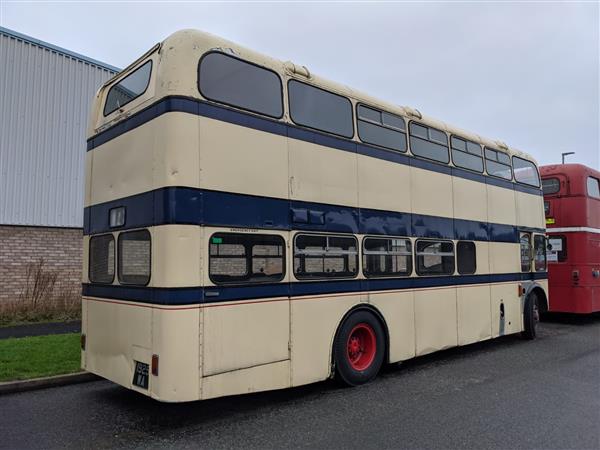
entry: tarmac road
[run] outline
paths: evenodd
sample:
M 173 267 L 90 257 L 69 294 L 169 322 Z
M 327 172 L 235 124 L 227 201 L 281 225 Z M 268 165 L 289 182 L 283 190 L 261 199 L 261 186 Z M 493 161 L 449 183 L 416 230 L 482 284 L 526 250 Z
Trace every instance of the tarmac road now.
M 294 389 L 184 404 L 162 404 L 104 381 L 4 396 L 0 397 L 0 448 L 112 448 L 116 447 L 155 448 L 280 448 L 295 447 L 318 448 L 508 448 L 600 449 L 600 316 L 581 320 L 563 317 L 540 325 L 537 341 L 525 341 L 512 336 L 425 356 L 400 365 L 389 367 L 371 384 L 353 389 L 340 388 L 331 381 Z

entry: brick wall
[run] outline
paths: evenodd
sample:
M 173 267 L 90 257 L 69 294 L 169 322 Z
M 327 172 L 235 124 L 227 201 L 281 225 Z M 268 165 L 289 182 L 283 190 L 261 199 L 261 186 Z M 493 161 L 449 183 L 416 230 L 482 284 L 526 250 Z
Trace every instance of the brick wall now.
M 76 229 L 17 226 L 8 226 L 0 225 L 0 308 L 10 302 L 16 301 L 24 290 L 27 282 L 27 266 L 38 262 L 42 257 L 44 261 L 44 270 L 56 272 L 57 276 L 53 291 L 55 296 L 76 294 L 80 298 L 81 286 L 82 254 L 82 229 Z

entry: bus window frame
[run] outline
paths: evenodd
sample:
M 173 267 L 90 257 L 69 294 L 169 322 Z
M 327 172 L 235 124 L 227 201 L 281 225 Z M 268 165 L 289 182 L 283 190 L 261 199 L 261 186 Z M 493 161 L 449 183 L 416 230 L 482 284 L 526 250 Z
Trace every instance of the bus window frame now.
M 140 228 L 136 229 L 126 230 L 119 233 L 117 239 L 116 251 L 117 279 L 120 285 L 127 286 L 139 286 L 141 287 L 148 286 L 152 278 L 152 255 L 153 251 L 152 240 L 152 234 L 149 229 L 145 228 Z M 122 259 L 121 242 L 122 236 L 126 235 L 130 233 L 135 233 L 137 232 L 145 232 L 148 236 L 149 247 L 148 258 L 148 267 L 149 269 L 147 281 L 144 284 L 138 283 L 122 282 L 122 270 L 121 257 Z
M 317 132 L 322 133 L 344 139 L 353 140 L 357 133 L 356 130 L 356 120 L 352 100 L 344 95 L 301 80 L 293 77 L 290 77 L 287 81 L 287 98 L 289 118 L 295 126 L 313 130 Z M 344 135 L 302 124 L 298 122 L 294 119 L 292 114 L 290 90 L 289 86 L 292 81 L 299 83 L 336 96 L 345 99 L 350 105 L 352 128 L 352 135 L 350 136 Z
M 326 233 L 314 233 L 301 231 L 294 235 L 292 245 L 292 272 L 295 279 L 299 281 L 324 280 L 339 279 L 356 279 L 361 272 L 361 243 L 356 235 L 352 234 L 344 235 L 346 234 Z M 314 276 L 316 277 L 308 276 L 299 276 L 295 269 L 295 260 L 297 253 L 296 241 L 299 236 L 315 236 L 328 238 L 332 237 L 337 238 L 350 238 L 354 239 L 356 251 L 355 253 L 356 271 L 353 276 Z M 328 240 L 327 239 L 327 245 L 324 249 L 328 248 Z M 327 254 L 327 250 L 323 253 L 323 254 Z M 347 252 L 347 254 L 355 254 L 353 253 Z M 345 254 L 343 251 L 339 254 Z
M 412 240 L 408 237 L 403 237 L 384 235 L 365 235 L 362 239 L 359 258 L 361 262 L 363 276 L 368 279 L 389 278 L 405 278 L 410 277 L 415 273 L 414 266 L 414 246 Z M 408 261 L 409 262 L 407 274 L 397 272 L 384 274 L 373 274 L 366 271 L 365 257 L 369 255 L 398 256 L 409 256 Z M 365 250 L 365 242 L 369 239 L 392 240 L 401 240 L 408 241 L 411 246 L 411 252 L 398 252 L 394 253 L 378 252 L 374 252 Z
M 117 241 L 113 233 L 109 232 L 90 236 L 88 243 L 88 279 L 90 283 L 94 284 L 109 285 L 113 284 L 117 275 Z M 91 259 L 92 255 L 91 248 L 91 244 L 92 240 L 96 238 L 104 237 L 109 235 L 113 244 L 113 259 L 112 264 L 113 268 L 111 280 L 106 282 L 92 280 L 91 273 L 92 268 Z
M 457 273 L 456 250 L 456 246 L 454 241 L 447 239 L 425 238 L 420 238 L 415 240 L 414 245 L 414 269 L 417 276 L 422 277 L 444 277 L 453 276 Z M 451 273 L 441 273 L 437 274 L 431 273 L 423 273 L 419 270 L 419 266 L 418 257 L 427 255 L 418 251 L 418 245 L 420 242 L 445 243 L 450 243 L 452 246 L 452 251 L 453 269 Z M 447 253 L 440 252 L 442 253 L 432 254 L 432 256 L 451 256 Z M 442 266 L 443 266 L 443 261 L 441 262 Z
M 450 134 L 449 139 L 449 146 L 451 161 L 454 167 L 461 169 L 470 171 L 474 173 L 480 174 L 484 174 L 486 170 L 485 165 L 484 158 L 484 148 L 481 144 L 465 138 L 461 136 L 454 134 Z M 468 148 L 468 143 L 479 145 L 481 152 L 479 156 L 481 160 L 482 164 L 482 170 L 480 171 L 460 165 L 457 165 L 454 159 L 453 151 L 455 150 L 462 153 L 466 153 L 467 155 L 478 156 L 474 154 L 467 151 L 463 151 L 459 149 L 452 146 L 452 139 L 454 138 L 459 139 L 465 142 L 466 148 Z
M 424 160 L 433 162 L 445 166 L 449 166 L 451 162 L 451 151 L 449 135 L 446 131 L 440 129 L 422 122 L 415 120 L 410 120 L 407 124 L 407 134 L 408 148 L 410 151 L 410 155 L 416 158 Z M 433 140 L 429 137 L 430 135 L 429 130 L 431 129 L 443 133 L 446 137 L 446 144 L 445 146 L 447 151 L 448 161 L 444 162 L 440 160 L 419 155 L 414 153 L 410 141 L 412 137 L 419 139 L 423 141 L 430 142 L 442 146 L 444 145 L 441 142 Z M 413 123 L 417 125 L 428 129 L 428 138 L 426 139 L 416 135 L 412 135 L 410 131 L 410 127 Z
M 251 233 L 246 233 L 238 231 L 216 231 L 209 236 L 207 249 L 208 251 L 208 276 L 211 283 L 216 286 L 252 286 L 264 284 L 273 284 L 282 282 L 286 278 L 287 270 L 287 242 L 284 236 L 267 232 Z M 210 246 L 213 238 L 220 235 L 251 236 L 264 236 L 280 238 L 282 251 L 281 257 L 282 265 L 282 272 L 280 277 L 276 280 L 272 279 L 257 281 L 251 281 L 247 280 L 243 281 L 238 280 L 230 281 L 215 281 L 211 272 L 211 260 L 212 262 Z M 248 259 L 252 262 L 254 255 L 244 255 L 244 259 Z M 253 266 L 250 265 L 245 268 L 250 271 Z M 248 273 L 248 277 L 252 277 L 252 273 Z M 267 255 L 257 255 L 257 257 L 262 256 L 269 256 Z
M 133 70 L 112 84 L 104 97 L 104 106 L 102 110 L 103 117 L 107 117 L 111 115 L 116 112 L 120 111 L 123 107 L 129 104 L 139 98 L 143 96 L 147 91 L 150 85 L 150 82 L 154 73 L 153 68 L 153 59 L 148 59 L 139 65 Z M 107 113 L 106 110 L 106 103 L 108 99 L 108 96 L 112 89 L 118 85 L 139 70 L 141 70 L 148 62 L 150 65 L 150 73 L 145 87 L 143 91 L 123 104 Z
M 514 173 L 512 163 L 511 155 L 505 152 L 488 146 L 483 146 L 483 154 L 485 169 L 485 173 L 489 176 L 503 180 L 509 182 L 514 182 Z M 509 164 L 502 163 L 497 160 L 493 160 L 489 159 L 490 162 L 492 162 L 509 167 L 510 171 L 510 178 L 503 177 L 498 175 L 495 175 L 489 172 L 487 163 L 488 159 L 485 154 L 486 149 L 494 152 L 503 154 L 509 158 Z
M 370 145 L 389 151 L 397 152 L 403 154 L 408 154 L 409 147 L 408 138 L 408 125 L 406 119 L 400 115 L 386 111 L 380 108 L 374 107 L 362 102 L 357 102 L 355 106 L 356 135 L 361 143 L 368 145 Z M 378 144 L 366 141 L 361 137 L 359 127 L 359 120 L 370 124 L 376 126 L 396 132 L 404 135 L 405 150 L 400 150 L 388 147 Z M 362 107 L 379 112 L 381 116 L 381 123 L 365 118 L 361 118 L 359 112 L 359 107 Z M 393 116 L 402 120 L 404 124 L 404 130 L 385 124 L 383 118 L 383 113 Z
M 212 102 L 239 110 L 248 112 L 275 120 L 279 120 L 283 118 L 285 114 L 285 105 L 283 87 L 283 81 L 279 74 L 274 70 L 250 61 L 248 61 L 235 55 L 216 50 L 209 50 L 202 55 L 199 60 L 196 71 L 196 86 L 199 93 L 206 99 Z M 212 98 L 203 93 L 201 88 L 200 75 L 201 65 L 204 59 L 211 54 L 217 54 L 234 59 L 246 64 L 251 65 L 275 74 L 279 82 L 280 94 L 281 115 L 275 116 L 256 111 L 252 109 L 229 103 Z
M 518 184 L 522 185 L 541 189 L 542 183 L 541 178 L 538 167 L 533 161 L 514 155 L 513 155 L 511 159 L 511 164 L 514 181 Z M 524 161 L 531 164 L 534 168 L 537 174 L 538 184 L 536 185 L 517 180 L 517 177 L 514 168 L 514 161 L 515 159 L 519 160 Z

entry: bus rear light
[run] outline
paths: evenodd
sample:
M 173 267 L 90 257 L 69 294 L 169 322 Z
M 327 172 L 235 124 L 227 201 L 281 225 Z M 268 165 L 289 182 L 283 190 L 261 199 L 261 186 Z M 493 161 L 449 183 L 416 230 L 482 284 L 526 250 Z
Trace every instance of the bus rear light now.
M 159 356 L 155 354 L 152 355 L 151 364 L 151 372 L 153 376 L 158 376 L 159 370 Z
M 523 296 L 524 292 L 524 288 L 523 287 L 520 283 L 518 286 L 518 295 L 519 297 Z
M 81 334 L 80 339 L 81 350 L 85 351 L 86 345 L 86 336 L 85 334 Z

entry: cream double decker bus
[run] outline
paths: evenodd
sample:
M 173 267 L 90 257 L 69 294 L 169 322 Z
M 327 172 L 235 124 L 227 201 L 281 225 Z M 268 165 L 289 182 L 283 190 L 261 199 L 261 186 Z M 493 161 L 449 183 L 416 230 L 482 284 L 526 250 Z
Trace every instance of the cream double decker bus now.
M 543 200 L 536 164 L 528 154 L 430 118 L 411 108 L 392 105 L 316 76 L 306 67 L 279 61 L 199 31 L 177 31 L 99 89 L 92 111 L 87 145 L 84 238 L 82 368 L 160 401 L 177 402 L 297 386 L 334 377 L 351 386 L 372 380 L 383 364 L 401 361 L 442 349 L 515 333 L 534 339 L 538 314 L 548 309 Z

